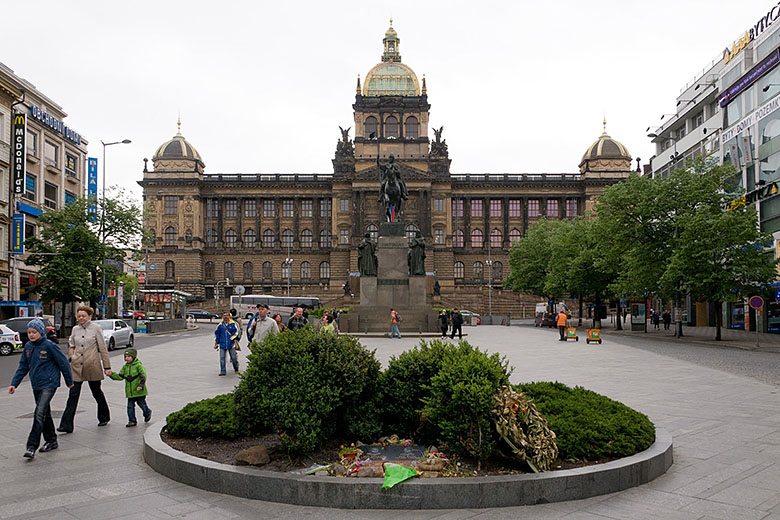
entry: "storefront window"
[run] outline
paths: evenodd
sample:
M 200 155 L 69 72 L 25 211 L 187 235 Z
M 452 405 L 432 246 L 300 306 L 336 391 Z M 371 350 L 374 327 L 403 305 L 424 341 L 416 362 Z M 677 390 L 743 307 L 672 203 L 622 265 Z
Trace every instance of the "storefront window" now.
M 735 302 L 728 305 L 730 312 L 729 328 L 736 329 L 745 329 L 745 323 L 744 302 Z
M 726 116 L 725 127 L 731 126 L 737 123 L 742 117 L 742 97 L 740 96 L 729 104 L 726 108 Z
M 780 153 L 776 153 L 760 161 L 760 180 L 763 180 L 768 183 L 780 179 L 780 172 L 778 172 L 778 168 L 780 168 Z
M 767 302 L 767 332 L 771 333 L 780 334 L 780 301 L 776 300 Z

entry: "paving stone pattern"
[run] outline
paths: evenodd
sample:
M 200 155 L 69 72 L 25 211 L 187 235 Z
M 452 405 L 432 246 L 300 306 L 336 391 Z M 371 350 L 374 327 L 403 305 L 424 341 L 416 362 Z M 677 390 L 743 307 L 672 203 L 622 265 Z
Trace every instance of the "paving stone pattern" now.
M 74 434 L 59 436 L 59 450 L 38 454 L 32 462 L 21 458 L 30 423 L 33 400 L 28 382 L 23 383 L 14 397 L 0 392 L 0 519 L 13 518 L 69 519 L 138 518 L 222 519 L 227 518 L 291 519 L 303 518 L 390 519 L 669 519 L 673 520 L 744 519 L 780 520 L 780 407 L 778 381 L 770 367 L 758 375 L 741 367 L 754 365 L 750 357 L 766 352 L 708 347 L 706 342 L 605 333 L 603 345 L 557 341 L 557 331 L 526 326 L 468 327 L 472 344 L 505 354 L 515 368 L 513 382 L 551 380 L 587 387 L 621 401 L 641 411 L 674 436 L 674 464 L 666 474 L 644 486 L 601 497 L 536 506 L 488 509 L 401 511 L 334 510 L 255 501 L 211 493 L 174 482 L 154 472 L 143 462 L 140 443 L 145 424 L 126 429 L 124 384 L 107 380 L 103 383 L 112 412 L 111 424 L 98 429 L 94 399 L 83 391 Z M 211 327 L 197 337 L 172 335 L 167 343 L 141 350 L 139 354 L 149 373 L 150 403 L 156 421 L 191 401 L 230 391 L 237 381 L 236 376 L 218 377 L 218 356 L 211 348 Z M 374 338 L 363 340 L 383 362 L 416 344 L 418 340 L 407 335 L 403 340 Z M 62 411 L 68 392 L 61 387 L 53 402 L 53 410 Z M 758 365 L 777 364 L 780 354 L 771 354 Z M 718 350 L 724 352 L 726 362 L 712 362 Z M 111 361 L 121 364 L 121 353 L 114 353 Z

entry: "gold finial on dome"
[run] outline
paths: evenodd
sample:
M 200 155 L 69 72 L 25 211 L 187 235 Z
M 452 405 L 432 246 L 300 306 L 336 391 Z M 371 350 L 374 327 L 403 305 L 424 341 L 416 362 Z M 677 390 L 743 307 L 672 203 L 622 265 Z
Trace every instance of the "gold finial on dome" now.
M 359 94 L 361 93 L 361 89 L 360 74 L 358 74 L 357 78 L 357 82 L 356 93 Z
M 423 74 L 422 85 L 422 89 L 421 93 L 423 94 L 427 94 L 427 90 L 425 74 Z
M 178 113 L 177 126 L 177 135 L 180 136 L 181 136 L 181 121 L 180 112 Z
M 607 136 L 606 127 L 606 118 L 604 114 L 603 123 L 603 134 L 601 134 Z
M 389 21 L 390 21 L 390 27 L 392 28 L 393 21 L 392 16 Z

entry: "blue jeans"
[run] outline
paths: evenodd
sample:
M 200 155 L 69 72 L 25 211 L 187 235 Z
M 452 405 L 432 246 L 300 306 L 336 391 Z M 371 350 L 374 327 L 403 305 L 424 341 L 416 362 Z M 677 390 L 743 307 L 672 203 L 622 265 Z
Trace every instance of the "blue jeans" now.
M 391 332 L 390 337 L 391 338 L 396 334 L 397 334 L 399 339 L 401 338 L 401 334 L 397 323 L 393 323 L 391 328 Z
M 220 348 L 220 373 L 225 375 L 226 371 L 226 353 L 229 353 L 230 359 L 231 362 L 235 371 L 239 371 L 239 366 L 235 349 L 231 347 L 232 348 L 224 349 Z
M 40 444 L 40 438 L 42 433 L 45 441 L 46 442 L 56 442 L 57 438 L 51 413 L 50 407 L 50 403 L 55 394 L 57 388 L 49 388 L 51 389 L 33 390 L 33 393 L 36 405 L 34 415 L 33 425 L 27 440 L 26 449 L 37 450 Z
M 136 422 L 135 403 L 141 408 L 145 418 L 149 416 L 151 412 L 146 402 L 146 396 L 142 396 L 138 397 L 127 398 L 127 410 L 128 420 L 131 422 Z

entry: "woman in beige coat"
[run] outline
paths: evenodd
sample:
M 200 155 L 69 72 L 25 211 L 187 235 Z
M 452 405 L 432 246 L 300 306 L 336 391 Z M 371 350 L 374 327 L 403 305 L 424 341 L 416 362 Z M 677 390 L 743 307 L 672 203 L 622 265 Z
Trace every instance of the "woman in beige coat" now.
M 97 403 L 97 412 L 98 426 L 105 426 L 110 420 L 110 413 L 107 401 L 101 387 L 101 382 L 105 375 L 111 375 L 110 362 L 101 327 L 91 321 L 94 311 L 90 306 L 80 306 L 76 315 L 78 324 L 73 329 L 69 339 L 68 358 L 70 362 L 74 382 L 74 386 L 70 389 L 66 407 L 57 431 L 65 433 L 72 433 L 74 426 L 74 418 L 80 395 L 82 384 L 86 380 Z

